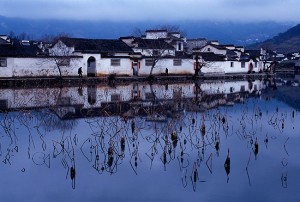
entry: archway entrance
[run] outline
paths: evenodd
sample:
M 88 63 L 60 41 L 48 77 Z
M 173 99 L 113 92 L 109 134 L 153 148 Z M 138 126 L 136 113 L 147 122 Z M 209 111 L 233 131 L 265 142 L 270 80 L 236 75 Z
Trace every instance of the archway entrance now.
M 96 76 L 96 60 L 95 58 L 91 56 L 91 57 L 88 58 L 87 63 L 87 76 L 92 77 Z
M 249 68 L 248 73 L 252 73 L 253 69 L 253 64 L 252 61 L 249 65 Z

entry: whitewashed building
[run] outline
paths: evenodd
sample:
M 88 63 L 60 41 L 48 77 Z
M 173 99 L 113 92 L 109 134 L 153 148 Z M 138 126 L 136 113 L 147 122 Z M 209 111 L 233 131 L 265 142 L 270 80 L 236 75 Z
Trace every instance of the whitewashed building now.
M 11 42 L 7 37 L 5 41 L 2 37 L 1 39 L 0 46 L 0 77 L 10 78 L 15 77 L 42 77 L 59 76 L 61 72 L 65 76 L 72 76 L 77 75 L 77 69 L 78 63 L 81 58 L 77 56 L 70 57 L 66 58 L 57 58 L 46 56 L 39 47 L 38 45 L 28 41 Z

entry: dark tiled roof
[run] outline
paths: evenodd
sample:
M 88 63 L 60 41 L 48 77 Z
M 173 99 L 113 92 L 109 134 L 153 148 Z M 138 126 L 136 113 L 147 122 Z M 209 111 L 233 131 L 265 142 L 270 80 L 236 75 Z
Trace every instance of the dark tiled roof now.
M 166 49 L 171 50 L 175 48 L 172 46 L 163 39 L 146 39 L 136 38 L 133 43 L 137 43 L 137 47 L 139 48 L 146 49 Z
M 213 47 L 219 50 L 227 50 L 227 48 L 223 46 L 211 44 L 207 44 L 208 47 L 208 45 Z
M 226 57 L 226 56 L 218 54 L 215 54 L 211 52 L 205 52 L 198 54 L 201 56 L 203 60 L 208 61 L 224 61 Z
M 226 51 L 226 55 L 229 61 L 230 60 L 236 60 L 238 57 L 237 53 L 235 51 L 227 49 L 229 50 Z
M 114 53 L 112 52 L 119 53 L 129 53 L 134 51 L 126 44 L 126 43 L 121 40 L 117 39 L 93 39 L 73 38 L 61 38 L 60 40 L 65 44 L 70 47 L 74 46 L 75 50 L 75 51 L 90 52 L 95 52 L 100 53 L 105 52 Z
M 12 44 L 4 44 L 0 45 L 0 56 L 5 57 L 38 57 L 41 51 L 38 47 L 37 45 L 30 45 Z
M 260 51 L 261 50 L 244 50 L 246 51 L 244 52 L 249 54 L 250 58 L 256 58 L 261 56 Z
M 1 38 L 0 39 L 0 44 L 8 44 L 10 43 L 5 40 Z
M 249 61 L 250 60 L 250 56 L 242 52 L 240 56 L 240 61 Z

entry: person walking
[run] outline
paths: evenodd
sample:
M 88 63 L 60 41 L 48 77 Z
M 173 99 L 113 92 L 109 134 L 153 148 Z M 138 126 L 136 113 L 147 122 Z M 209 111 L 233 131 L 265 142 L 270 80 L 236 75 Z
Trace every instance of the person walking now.
M 82 68 L 81 66 L 78 70 L 78 74 L 81 79 L 82 77 L 82 72 L 83 74 Z

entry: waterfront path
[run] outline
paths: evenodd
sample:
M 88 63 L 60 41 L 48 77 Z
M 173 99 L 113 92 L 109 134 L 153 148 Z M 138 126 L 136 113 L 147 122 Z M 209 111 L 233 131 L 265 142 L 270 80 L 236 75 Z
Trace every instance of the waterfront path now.
M 149 81 L 149 76 L 115 76 L 111 77 L 107 76 L 101 76 L 99 77 L 81 77 L 83 78 L 75 77 L 25 77 L 3 78 L 0 77 L 0 87 L 6 87 L 41 86 L 50 86 L 48 87 L 59 85 L 72 86 L 85 84 L 89 85 L 96 84 L 117 84 L 137 82 L 145 82 Z M 158 75 L 154 77 L 151 81 L 155 83 L 166 82 L 183 82 L 187 81 L 208 80 L 242 80 L 272 78 L 275 74 L 263 73 L 254 73 L 252 74 L 215 74 L 203 75 L 195 77 L 192 75 Z

